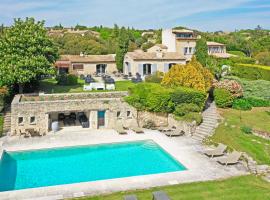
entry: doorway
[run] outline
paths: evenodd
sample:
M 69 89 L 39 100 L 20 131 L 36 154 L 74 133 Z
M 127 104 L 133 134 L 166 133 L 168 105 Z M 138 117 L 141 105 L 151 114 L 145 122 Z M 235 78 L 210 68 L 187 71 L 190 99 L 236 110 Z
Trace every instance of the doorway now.
M 98 111 L 98 128 L 103 128 L 105 125 L 105 111 Z

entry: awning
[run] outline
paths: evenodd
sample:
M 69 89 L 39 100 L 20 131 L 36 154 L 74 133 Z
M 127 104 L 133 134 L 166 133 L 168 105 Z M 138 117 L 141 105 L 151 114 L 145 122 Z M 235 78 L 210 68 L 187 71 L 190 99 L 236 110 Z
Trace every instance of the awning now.
M 58 68 L 69 68 L 71 64 L 71 62 L 69 61 L 56 61 L 55 66 Z

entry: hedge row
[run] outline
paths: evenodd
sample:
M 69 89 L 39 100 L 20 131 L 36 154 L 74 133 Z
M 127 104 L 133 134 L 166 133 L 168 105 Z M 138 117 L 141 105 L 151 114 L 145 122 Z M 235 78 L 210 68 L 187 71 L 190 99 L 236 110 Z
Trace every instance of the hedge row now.
M 207 94 L 203 92 L 192 89 L 180 87 L 175 89 L 166 88 L 161 86 L 160 84 L 150 83 L 141 83 L 134 87 L 130 91 L 130 95 L 124 99 L 128 102 L 128 103 L 139 110 L 145 110 L 153 112 L 172 113 L 174 112 L 177 105 L 184 104 L 193 104 L 198 106 L 201 112 L 205 104 L 207 98 Z
M 232 74 L 241 78 L 244 78 L 253 80 L 257 80 L 261 79 L 265 80 L 270 81 L 270 68 L 269 66 L 265 66 L 252 64 L 235 64 L 232 68 Z

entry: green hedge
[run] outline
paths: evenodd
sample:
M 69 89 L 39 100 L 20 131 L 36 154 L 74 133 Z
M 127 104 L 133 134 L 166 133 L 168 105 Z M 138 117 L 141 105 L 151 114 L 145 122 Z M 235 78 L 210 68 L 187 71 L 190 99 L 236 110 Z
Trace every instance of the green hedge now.
M 260 79 L 270 81 L 270 67 L 268 66 L 257 65 L 247 64 L 234 64 L 234 66 L 232 66 L 232 74 L 241 78 L 244 78 L 254 80 L 258 80 Z
M 171 94 L 172 102 L 176 105 L 186 103 L 191 103 L 195 104 L 199 106 L 201 110 L 204 108 L 207 97 L 208 97 L 206 93 L 192 89 L 188 88 L 185 88 L 181 87 L 181 88 L 174 89 L 176 90 Z
M 174 89 L 162 87 L 160 84 L 152 83 L 141 83 L 133 87 L 130 91 L 130 95 L 124 99 L 128 102 L 128 103 L 139 110 L 145 110 L 153 112 L 173 113 L 176 107 L 180 104 L 186 103 L 187 104 L 194 104 L 198 106 L 200 111 L 203 109 L 207 96 L 205 93 L 192 89 L 186 88 L 178 88 Z
M 191 112 L 200 112 L 201 110 L 199 106 L 195 104 L 191 103 L 187 104 L 189 103 L 182 103 L 184 104 L 180 104 L 175 107 L 174 115 L 175 114 L 177 116 L 183 116 Z
M 250 98 L 252 97 L 248 98 L 235 99 L 233 103 L 233 107 L 234 109 L 243 110 L 251 110 L 253 106 L 254 107 L 270 107 L 270 100 L 266 100 L 257 98 Z
M 234 98 L 230 92 L 228 90 L 224 89 L 215 89 L 214 92 L 214 98 L 217 106 L 221 108 L 224 108 L 231 107 L 233 103 L 234 99 Z
M 239 56 L 240 57 L 246 57 L 246 54 L 244 52 L 240 51 L 227 51 L 227 53 Z

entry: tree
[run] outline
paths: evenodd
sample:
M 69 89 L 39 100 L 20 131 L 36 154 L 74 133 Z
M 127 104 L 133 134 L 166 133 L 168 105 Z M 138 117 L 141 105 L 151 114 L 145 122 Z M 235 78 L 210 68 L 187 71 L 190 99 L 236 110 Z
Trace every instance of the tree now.
M 196 44 L 196 50 L 195 54 L 196 58 L 202 65 L 206 67 L 207 63 L 207 61 L 209 58 L 208 53 L 208 49 L 206 40 L 203 38 L 202 38 L 198 40 Z
M 118 44 L 118 46 L 116 50 L 116 61 L 117 67 L 119 71 L 123 71 L 123 67 L 124 57 L 127 52 L 128 52 L 129 44 L 129 37 L 128 33 L 124 27 L 122 27 L 119 33 Z
M 191 61 L 191 62 L 186 65 L 176 65 L 171 68 L 168 73 L 166 73 L 162 81 L 162 85 L 173 87 L 181 86 L 193 88 L 204 92 L 209 90 L 212 84 L 213 79 L 213 75 L 211 73 L 208 69 L 203 67 L 196 59 L 194 56 Z
M 18 85 L 19 87 L 20 93 L 23 92 L 23 85 L 37 79 L 41 75 L 46 74 L 50 74 L 54 73 L 54 69 L 53 65 L 58 57 L 58 51 L 52 40 L 51 40 L 47 34 L 47 31 L 44 27 L 44 21 L 40 21 L 36 22 L 33 18 L 26 18 L 25 21 L 20 19 L 15 19 L 14 25 L 9 28 L 0 39 L 0 79 L 3 85 Z

